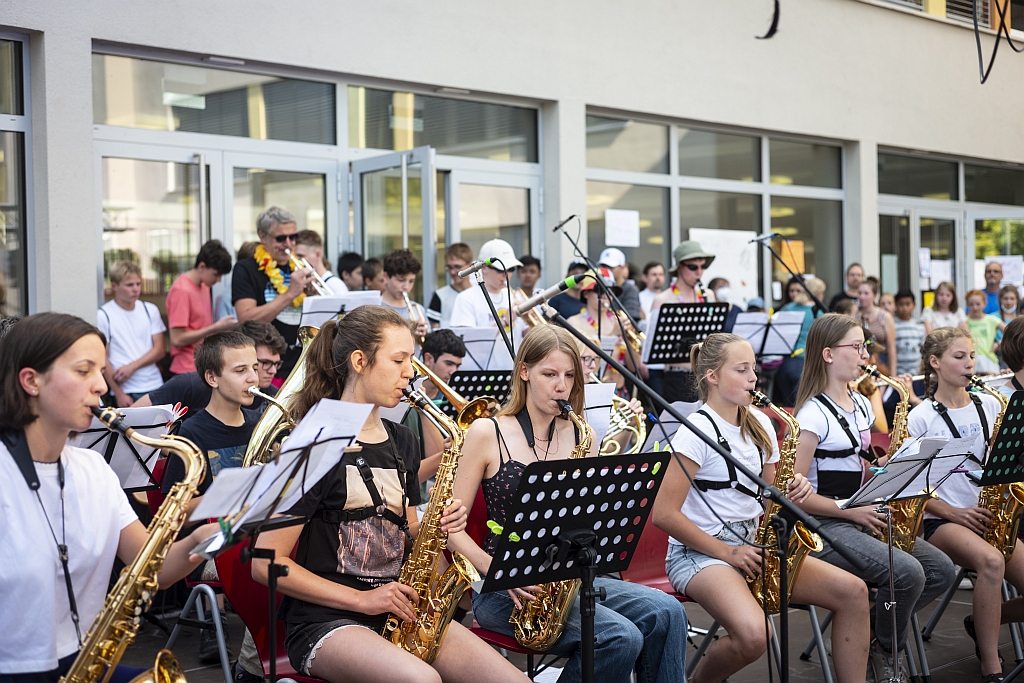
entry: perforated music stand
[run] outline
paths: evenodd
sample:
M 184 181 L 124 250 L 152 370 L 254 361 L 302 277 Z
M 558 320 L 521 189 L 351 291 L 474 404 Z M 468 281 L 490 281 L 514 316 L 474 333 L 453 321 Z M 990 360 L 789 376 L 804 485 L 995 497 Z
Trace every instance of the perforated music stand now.
M 1024 481 L 1024 391 L 1016 391 L 1010 398 L 1003 416 L 1001 427 L 990 453 L 981 480 L 981 485 L 1013 483 Z
M 582 679 L 585 683 L 594 681 L 594 619 L 598 592 L 593 589 L 596 572 L 608 573 L 627 570 L 651 510 L 670 457 L 668 452 L 603 457 L 599 459 L 565 460 L 533 463 L 525 469 L 517 489 L 481 592 L 491 592 L 542 583 L 580 579 Z
M 504 403 L 511 389 L 511 370 L 479 370 L 465 371 L 461 370 L 452 374 L 447 384 L 464 397 L 471 400 L 481 396 L 492 396 L 497 399 L 499 404 Z M 449 402 L 445 401 L 441 405 L 441 410 L 450 417 L 456 417 L 459 411 Z
M 671 364 L 688 363 L 690 350 L 692 346 L 702 341 L 712 333 L 723 331 L 730 304 L 722 302 L 712 303 L 684 303 L 664 304 L 657 311 L 654 332 L 647 335 L 643 349 L 643 363 L 648 364 L 662 363 Z

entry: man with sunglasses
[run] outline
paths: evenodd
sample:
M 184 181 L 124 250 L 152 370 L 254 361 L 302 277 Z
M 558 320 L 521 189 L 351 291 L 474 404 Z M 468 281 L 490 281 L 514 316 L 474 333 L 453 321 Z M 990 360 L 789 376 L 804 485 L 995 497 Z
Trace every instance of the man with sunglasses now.
M 232 300 L 239 321 L 253 320 L 271 323 L 289 344 L 277 376 L 285 378 L 294 366 L 301 352 L 297 334 L 302 312 L 301 306 L 294 305 L 297 298 L 305 293 L 312 279 L 312 271 L 308 269 L 291 270 L 288 250 L 294 251 L 298 232 L 295 217 L 283 208 L 272 206 L 258 216 L 255 227 L 263 250 L 257 249 L 256 257 L 236 262 L 232 275 Z M 271 281 L 271 275 L 281 274 L 281 282 L 277 284 Z M 268 257 L 260 261 L 263 251 Z
M 662 305 L 668 303 L 701 303 L 714 300 L 713 294 L 702 291 L 699 284 L 704 271 L 714 261 L 715 256 L 704 251 L 698 242 L 690 240 L 679 243 L 673 252 L 676 268 L 676 278 L 670 287 L 656 296 L 652 305 L 652 318 Z M 699 401 L 699 394 L 695 378 L 690 363 L 666 364 L 662 370 L 649 366 L 649 373 L 653 382 L 657 385 L 657 376 L 663 372 L 662 387 L 662 394 L 669 402 L 680 401 L 691 403 Z M 648 331 L 653 334 L 653 328 Z
M 456 297 L 472 285 L 471 278 L 460 278 L 458 273 L 469 266 L 473 261 L 473 250 L 467 243 L 460 242 L 450 245 L 445 252 L 445 266 L 450 284 L 435 291 L 427 309 L 427 317 L 433 329 L 449 327 L 450 320 Z

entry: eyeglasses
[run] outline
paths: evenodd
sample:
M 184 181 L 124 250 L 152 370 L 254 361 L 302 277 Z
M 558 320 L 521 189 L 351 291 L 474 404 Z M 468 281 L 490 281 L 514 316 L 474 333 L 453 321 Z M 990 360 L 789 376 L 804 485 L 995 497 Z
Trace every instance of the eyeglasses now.
M 691 271 L 695 272 L 699 270 L 703 270 L 706 264 L 702 263 L 697 264 L 691 263 L 683 263 L 682 265 Z
M 869 352 L 869 342 L 856 342 L 849 344 L 842 344 L 833 346 L 832 348 L 839 348 L 848 347 L 852 348 L 859 354 L 864 354 Z
M 598 363 L 598 358 L 595 356 L 582 356 L 581 361 L 584 366 L 595 365 Z
M 280 244 L 283 244 L 289 241 L 295 242 L 297 238 L 297 233 L 293 233 L 289 234 L 283 234 L 275 236 L 275 241 Z
M 283 361 L 275 361 L 257 359 L 261 369 L 268 371 L 276 371 L 280 369 L 283 365 Z

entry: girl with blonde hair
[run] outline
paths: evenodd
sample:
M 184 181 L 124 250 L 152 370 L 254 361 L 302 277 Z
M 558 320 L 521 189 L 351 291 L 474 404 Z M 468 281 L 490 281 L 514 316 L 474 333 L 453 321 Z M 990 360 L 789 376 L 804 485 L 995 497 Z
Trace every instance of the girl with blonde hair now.
M 754 482 L 739 474 L 716 452 L 685 427 L 677 432 L 671 446 L 681 456 L 686 471 L 670 462 L 653 510 L 654 524 L 670 535 L 666 569 L 674 588 L 699 603 L 728 632 L 711 646 L 690 680 L 699 683 L 721 681 L 758 659 L 764 653 L 769 636 L 764 614 L 748 588 L 745 578 L 757 579 L 761 571 L 764 551 L 749 544 L 754 538 L 763 509 Z M 751 392 L 756 384 L 754 351 L 748 342 L 735 334 L 716 333 L 692 348 L 690 357 L 704 405 L 691 419 L 692 423 L 768 481 L 773 480 L 779 452 L 770 420 L 763 413 L 751 409 Z M 814 558 L 806 558 L 791 598 L 797 603 L 820 605 L 834 612 L 833 628 L 834 660 L 840 682 L 862 681 L 868 655 L 869 619 L 866 585 L 858 577 Z M 796 474 L 786 494 L 794 501 L 802 501 L 813 491 L 805 476 Z

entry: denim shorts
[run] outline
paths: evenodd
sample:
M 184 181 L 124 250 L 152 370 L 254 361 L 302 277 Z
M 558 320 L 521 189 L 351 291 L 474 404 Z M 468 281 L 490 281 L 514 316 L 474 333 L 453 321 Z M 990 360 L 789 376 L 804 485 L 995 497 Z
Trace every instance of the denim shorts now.
M 356 626 L 366 628 L 379 634 L 388 615 L 376 615 L 363 620 L 344 618 L 328 622 L 318 622 L 302 624 L 288 624 L 285 640 L 285 647 L 291 664 L 295 671 L 307 675 L 312 675 L 309 670 L 317 652 L 327 639 L 343 628 Z
M 684 545 L 670 544 L 666 561 L 666 569 L 667 575 L 674 589 L 685 595 L 685 589 L 691 579 L 699 572 L 707 567 L 715 565 L 732 566 L 726 562 L 712 557 Z M 729 523 L 713 537 L 732 546 L 743 545 L 743 540 L 752 541 L 760 520 L 756 518 L 749 520 Z

